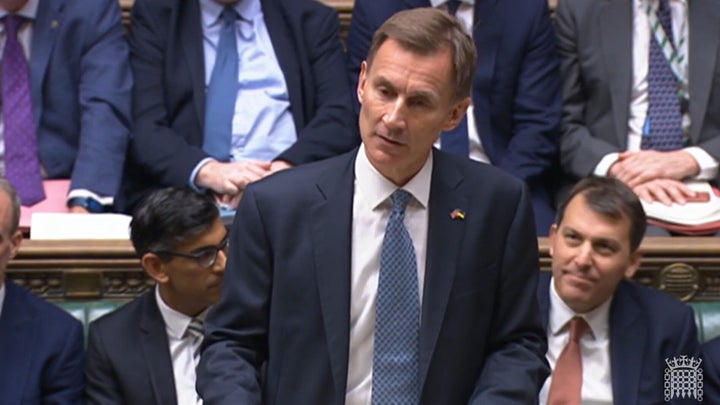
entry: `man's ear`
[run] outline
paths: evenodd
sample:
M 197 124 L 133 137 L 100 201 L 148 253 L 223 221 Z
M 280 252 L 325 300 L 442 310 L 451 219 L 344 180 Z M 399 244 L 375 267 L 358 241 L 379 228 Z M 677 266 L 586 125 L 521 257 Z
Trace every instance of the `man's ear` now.
M 464 117 L 467 110 L 471 102 L 471 97 L 467 97 L 456 103 L 454 107 L 450 111 L 447 119 L 443 127 L 443 131 L 448 131 L 453 129 L 461 122 Z
M 555 241 L 557 237 L 557 231 L 558 229 L 557 224 L 552 224 L 549 231 L 548 240 L 549 252 L 549 256 L 552 257 L 554 252 L 554 249 L 553 249 Z
M 144 254 L 141 258 L 141 262 L 142 266 L 149 276 L 153 279 L 159 284 L 164 284 L 168 282 L 169 278 L 165 264 L 158 255 L 154 253 L 149 252 Z
M 360 104 L 362 104 L 363 100 L 363 96 L 365 91 L 365 87 L 367 78 L 367 61 L 363 61 L 361 64 L 361 69 L 359 75 L 358 81 L 358 85 L 356 91 L 357 97 Z
M 638 269 L 641 263 L 642 255 L 638 248 L 634 253 L 631 254 L 630 264 L 626 269 L 624 275 L 626 279 L 631 279 L 634 275 Z
M 19 250 L 23 237 L 22 231 L 18 229 L 11 235 L 10 242 L 10 259 L 14 259 L 16 255 Z

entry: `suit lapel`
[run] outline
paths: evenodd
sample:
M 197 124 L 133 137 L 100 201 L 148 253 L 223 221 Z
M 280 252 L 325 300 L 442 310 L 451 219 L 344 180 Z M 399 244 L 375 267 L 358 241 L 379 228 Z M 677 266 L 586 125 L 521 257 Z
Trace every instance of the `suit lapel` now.
M 712 81 L 717 67 L 715 63 L 717 59 L 718 46 L 720 42 L 720 2 L 716 0 L 696 0 L 689 3 L 689 79 L 691 131 L 691 139 L 694 145 L 698 143 L 700 134 L 708 103 L 710 92 L 713 87 Z
M 552 279 L 551 275 L 543 272 L 539 275 L 537 297 L 539 307 L 541 323 L 544 331 L 548 330 L 549 319 L 550 303 L 550 283 Z
M 403 1 L 405 5 L 404 9 L 409 9 L 423 7 L 431 7 L 431 4 L 429 0 L 403 0 Z
M 168 404 L 177 404 L 177 399 L 172 364 L 165 325 L 155 299 L 155 293 L 153 289 L 145 295 L 143 299 L 140 321 L 141 341 L 140 341 L 154 394 L 157 403 Z
M 638 389 L 640 385 L 640 378 L 644 352 L 643 348 L 647 338 L 647 329 L 638 309 L 638 305 L 626 289 L 625 282 L 621 282 L 614 296 L 610 311 L 610 357 L 613 393 L 615 399 L 622 399 L 623 403 L 637 403 Z
M 492 15 L 495 6 L 498 0 L 475 0 L 475 6 L 473 23 L 476 27 L 480 25 L 484 25 L 489 23 L 493 20 Z M 483 49 L 484 51 L 484 48 L 478 48 L 478 50 Z M 483 52 L 483 57 L 485 56 L 485 52 Z
M 9 281 L 5 281 L 6 294 L 0 319 L 0 403 L 6 404 L 21 403 L 32 360 L 33 349 L 37 335 L 37 326 L 33 321 L 33 316 L 26 301 L 22 295 L 20 288 Z
M 445 155 L 434 150 L 434 158 L 429 203 L 429 210 L 426 270 L 424 283 L 420 335 L 420 365 L 421 387 L 423 387 L 443 321 L 450 293 L 455 277 L 463 236 L 465 232 L 465 221 L 451 218 L 450 213 L 456 209 L 461 209 L 468 215 L 473 215 L 467 197 L 461 193 L 459 187 L 462 181 L 462 174 L 455 169 Z
M 301 41 L 295 41 L 295 36 L 289 27 L 288 22 L 284 15 L 285 10 L 280 4 L 274 3 L 269 0 L 262 0 L 261 3 L 264 18 L 274 51 L 283 74 L 286 84 L 290 103 L 295 125 L 298 130 L 304 126 L 304 109 L 300 107 L 306 104 L 303 99 L 302 82 L 301 78 L 303 65 L 299 63 L 300 58 L 296 50 L 297 44 L 304 43 Z
M 180 22 L 176 28 L 183 47 L 185 58 L 191 73 L 194 103 L 199 123 L 204 129 L 205 103 L 205 77 L 204 54 L 202 40 L 203 36 L 200 16 L 201 14 L 197 1 L 184 1 L 179 3 Z
M 33 109 L 36 128 L 39 126 L 39 120 L 42 114 L 43 99 L 42 86 L 47 68 L 49 59 L 54 46 L 58 28 L 63 23 L 62 18 L 62 9 L 64 5 L 64 0 L 58 0 L 54 1 L 46 0 L 40 0 L 38 5 L 36 17 L 33 28 L 33 33 L 31 43 L 30 71 L 31 91 L 34 109 Z
M 602 0 L 599 25 L 601 30 L 602 52 L 605 73 L 607 80 L 610 84 L 612 112 L 615 122 L 617 140 L 621 150 L 626 149 L 627 145 L 628 106 L 631 91 L 632 67 L 631 63 L 632 45 L 632 1 L 624 0 Z
M 337 160 L 338 166 L 329 169 L 316 185 L 318 202 L 311 208 L 313 253 L 315 258 L 317 283 L 335 389 L 337 403 L 344 403 L 346 389 L 350 322 L 349 318 L 350 310 L 351 235 L 353 201 L 354 171 L 355 152 L 347 155 L 347 159 Z

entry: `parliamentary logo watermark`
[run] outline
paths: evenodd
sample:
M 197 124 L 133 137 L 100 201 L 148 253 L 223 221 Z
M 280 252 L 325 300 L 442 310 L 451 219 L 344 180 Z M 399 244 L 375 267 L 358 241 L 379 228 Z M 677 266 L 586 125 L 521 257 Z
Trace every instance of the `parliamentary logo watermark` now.
M 667 366 L 664 373 L 664 399 L 667 402 L 673 399 L 695 399 L 698 401 L 703 401 L 703 371 L 700 367 L 703 359 L 680 355 L 682 356 L 665 359 Z

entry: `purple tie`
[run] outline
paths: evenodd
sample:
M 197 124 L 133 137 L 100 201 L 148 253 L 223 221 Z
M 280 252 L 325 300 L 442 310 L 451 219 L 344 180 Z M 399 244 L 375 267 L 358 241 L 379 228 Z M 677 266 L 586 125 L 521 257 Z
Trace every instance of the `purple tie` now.
M 4 20 L 6 37 L 6 41 L 2 56 L 2 117 L 4 125 L 5 167 L 6 177 L 16 190 L 23 206 L 31 206 L 45 199 L 36 141 L 36 132 L 33 119 L 28 66 L 27 61 L 17 37 L 18 30 L 23 21 L 22 17 L 15 15 L 8 15 Z

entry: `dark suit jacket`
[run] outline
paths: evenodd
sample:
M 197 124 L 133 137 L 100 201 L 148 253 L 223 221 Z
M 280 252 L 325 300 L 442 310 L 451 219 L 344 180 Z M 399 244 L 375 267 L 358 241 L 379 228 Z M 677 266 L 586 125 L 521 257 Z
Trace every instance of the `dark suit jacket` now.
M 530 189 L 538 233 L 545 236 L 554 220 L 553 183 L 558 167 L 558 142 L 561 108 L 560 78 L 555 38 L 546 0 L 475 0 L 473 37 L 478 51 L 478 63 L 474 78 L 472 96 L 477 129 L 483 146 L 492 164 L 501 168 L 527 183 Z M 350 81 L 356 88 L 361 63 L 367 56 L 373 33 L 392 15 L 398 11 L 419 7 L 431 7 L 429 0 L 355 0 L 347 44 Z
M 557 30 L 563 80 L 564 106 L 562 127 L 561 158 L 563 167 L 574 179 L 589 176 L 604 155 L 614 152 L 627 150 L 628 122 L 633 70 L 632 65 L 632 2 L 625 0 L 574 0 L 559 2 L 557 13 Z M 692 145 L 698 146 L 720 161 L 720 62 L 720 0 L 695 0 L 689 3 L 689 79 L 691 131 L 690 137 Z
M 620 404 L 664 404 L 664 373 L 667 366 L 665 360 L 684 355 L 697 358 L 699 354 L 699 343 L 692 309 L 687 305 L 669 296 L 665 293 L 628 281 L 621 281 L 615 293 L 611 305 L 609 318 L 610 336 L 610 355 L 612 386 L 614 402 Z M 543 326 L 547 329 L 550 305 L 549 288 L 551 277 L 549 273 L 543 273 L 538 284 L 538 299 L 541 310 Z M 685 403 L 674 399 L 671 403 Z
M 84 354 L 82 324 L 60 308 L 37 297 L 25 289 L 6 279 L 5 284 L 5 297 L 0 318 L 0 404 L 84 404 L 83 395 L 83 362 Z
M 89 404 L 160 404 L 164 405 L 177 403 L 172 363 L 165 324 L 156 302 L 154 289 L 120 308 L 90 323 L 85 370 L 87 385 L 86 391 Z
M 703 344 L 702 349 L 702 361 L 701 365 L 704 375 L 704 400 L 708 403 L 716 403 L 720 401 L 720 338 L 716 338 Z
M 40 0 L 34 25 L 31 45 L 30 70 L 31 89 L 40 160 L 49 178 L 71 178 L 71 189 L 86 189 L 102 196 L 115 196 L 119 190 L 129 137 L 131 88 L 132 81 L 128 57 L 128 46 L 124 37 L 118 0 Z
M 133 9 L 130 40 L 132 53 L 131 60 L 135 81 L 133 97 L 135 122 L 127 183 L 124 189 L 127 198 L 122 209 L 127 210 L 151 189 L 161 186 L 186 186 L 193 170 L 200 161 L 208 156 L 202 149 L 203 128 L 205 109 L 205 74 L 199 4 L 197 0 L 137 0 Z M 347 152 L 358 144 L 357 121 L 352 109 L 351 94 L 344 71 L 343 49 L 339 37 L 339 24 L 337 15 L 331 8 L 313 0 L 261 0 L 261 7 L 280 67 L 287 83 L 292 113 L 297 131 L 297 142 L 277 158 L 298 165 Z
M 352 216 L 355 151 L 341 156 L 281 173 L 247 187 L 232 229 L 230 254 L 221 299 L 206 319 L 206 345 L 198 370 L 198 390 L 208 404 L 344 404 L 348 365 Z M 537 247 L 529 198 L 521 183 L 496 168 L 435 150 L 429 203 L 428 246 L 420 334 L 421 404 L 496 404 L 533 402 L 548 372 L 544 356 L 546 348 L 534 295 L 537 273 Z M 465 220 L 452 219 L 449 213 L 458 208 L 465 211 Z M 260 384 L 260 366 L 267 360 L 266 384 Z

